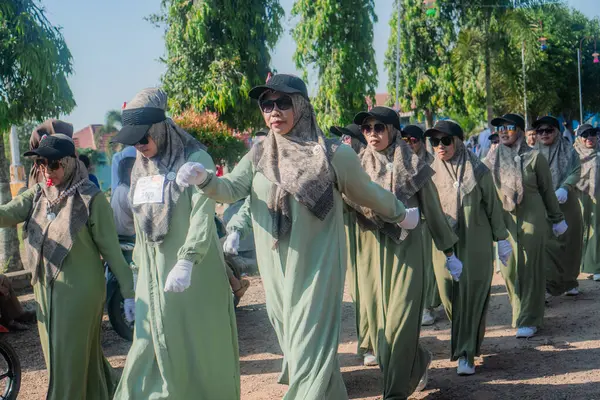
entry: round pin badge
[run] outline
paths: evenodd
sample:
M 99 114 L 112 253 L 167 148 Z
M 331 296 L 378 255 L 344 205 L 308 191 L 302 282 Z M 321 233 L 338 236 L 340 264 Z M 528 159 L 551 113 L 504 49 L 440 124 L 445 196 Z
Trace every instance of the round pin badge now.
M 458 189 L 460 185 L 458 181 L 455 181 L 453 185 L 455 189 Z
M 389 172 L 393 171 L 393 163 L 388 163 L 386 166 L 387 171 L 391 171 Z
M 166 176 L 167 180 L 172 181 L 174 181 L 176 178 L 176 173 L 174 172 L 169 172 Z
M 521 161 L 521 157 L 517 155 L 517 156 L 514 157 L 514 161 L 518 163 L 519 162 Z

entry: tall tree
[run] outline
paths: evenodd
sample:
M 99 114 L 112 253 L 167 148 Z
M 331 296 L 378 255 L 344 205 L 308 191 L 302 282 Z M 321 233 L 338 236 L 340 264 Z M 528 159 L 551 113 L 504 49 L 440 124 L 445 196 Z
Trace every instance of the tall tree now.
M 324 128 L 333 125 L 345 125 L 351 122 L 356 112 L 366 109 L 366 97 L 374 99 L 377 82 L 377 69 L 373 44 L 373 25 L 377 18 L 374 11 L 374 0 L 297 0 L 292 9 L 292 15 L 300 18 L 292 33 L 297 45 L 294 59 L 297 67 L 303 71 L 305 80 L 308 80 L 308 70 L 315 69 L 318 79 L 318 90 L 314 103 L 319 124 Z
M 68 114 L 76 105 L 66 78 L 72 73 L 72 58 L 60 30 L 52 25 L 46 18 L 43 10 L 36 0 L 0 0 L 0 134 L 7 135 L 11 124 L 19 124 L 26 120 L 42 120 L 48 117 L 57 117 L 61 114 Z M 20 258 L 18 241 L 16 228 L 0 230 L 0 266 L 11 271 L 22 268 Z M 11 199 L 8 165 L 4 148 L 0 148 L 0 203 L 4 204 Z M 4 140 L 0 140 L 0 146 L 4 146 Z
M 222 120 L 239 129 L 262 125 L 259 110 L 247 96 L 252 86 L 264 83 L 270 68 L 271 57 L 269 52 L 275 45 L 282 32 L 280 21 L 284 12 L 277 0 L 248 0 L 243 2 L 232 0 L 162 0 L 162 13 L 151 17 L 151 21 L 165 29 L 166 56 L 163 60 L 168 68 L 163 78 L 164 87 L 170 97 L 170 108 L 173 113 L 179 113 L 191 107 L 199 111 L 208 110 L 219 113 Z

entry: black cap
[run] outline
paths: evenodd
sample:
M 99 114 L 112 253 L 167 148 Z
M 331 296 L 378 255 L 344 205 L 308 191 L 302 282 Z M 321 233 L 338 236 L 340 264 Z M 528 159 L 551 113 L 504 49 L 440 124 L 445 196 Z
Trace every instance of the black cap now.
M 555 118 L 551 116 L 545 116 L 536 120 L 533 124 L 533 128 L 537 128 L 542 125 L 546 124 L 554 127 L 560 131 L 560 125 L 559 121 Z
M 249 93 L 249 97 L 255 99 L 259 99 L 264 92 L 268 90 L 289 94 L 293 94 L 297 93 L 302 95 L 305 99 L 309 100 L 308 91 L 305 82 L 300 78 L 296 76 L 287 74 L 276 74 L 271 77 L 265 85 L 257 86 L 252 89 Z
M 365 120 L 369 118 L 374 118 L 385 124 L 393 125 L 396 129 L 401 130 L 399 117 L 396 111 L 391 108 L 382 106 L 378 106 L 373 108 L 367 112 L 361 112 L 356 115 L 354 119 L 354 123 L 358 125 L 362 125 Z
M 512 124 L 524 130 L 525 130 L 525 122 L 523 117 L 517 114 L 508 113 L 500 117 L 495 118 L 491 121 L 491 125 L 497 127 L 501 126 L 505 124 Z
M 122 127 L 116 136 L 112 139 L 111 143 L 121 143 L 127 145 L 136 145 L 147 133 L 152 125 L 166 120 L 165 112 L 162 108 L 146 107 L 141 108 L 123 109 L 122 116 Z
M 408 125 L 403 128 L 402 129 L 402 134 L 405 135 L 416 138 L 422 141 L 424 141 L 424 132 L 419 126 L 415 125 Z
M 464 133 L 461 127 L 456 122 L 448 120 L 441 120 L 437 121 L 434 127 L 429 129 L 425 133 L 425 137 L 431 136 L 437 132 L 445 133 L 450 136 L 454 136 L 458 137 L 462 140 L 464 140 Z
M 584 124 L 582 125 L 581 125 L 577 128 L 576 133 L 577 136 L 581 136 L 583 133 L 591 130 L 597 132 L 600 130 L 598 128 L 594 128 L 591 124 Z
M 361 130 L 360 126 L 355 124 L 351 124 L 344 127 L 338 127 L 334 126 L 330 127 L 330 133 L 337 136 L 342 137 L 340 136 L 346 135 L 358 140 L 366 146 L 367 142 Z
M 43 136 L 38 147 L 38 148 L 24 153 L 24 157 L 36 156 L 44 158 L 52 161 L 61 159 L 70 156 L 75 156 L 75 146 L 72 140 L 70 140 L 67 136 L 60 134 L 50 135 Z

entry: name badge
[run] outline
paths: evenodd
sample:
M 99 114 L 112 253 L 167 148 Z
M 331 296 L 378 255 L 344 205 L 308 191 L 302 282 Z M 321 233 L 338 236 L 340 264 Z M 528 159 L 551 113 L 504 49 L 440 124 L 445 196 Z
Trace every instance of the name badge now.
M 165 179 L 165 175 L 156 175 L 140 178 L 137 182 L 133 200 L 133 205 L 148 204 L 162 204 L 164 200 L 164 191 L 163 191 Z

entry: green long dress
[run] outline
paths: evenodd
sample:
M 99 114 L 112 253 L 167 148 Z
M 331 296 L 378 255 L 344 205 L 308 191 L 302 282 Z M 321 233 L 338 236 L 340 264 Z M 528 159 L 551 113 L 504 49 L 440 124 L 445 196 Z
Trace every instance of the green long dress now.
M 564 219 L 557 200 L 552 183 L 552 178 L 546 159 L 533 149 L 522 164 L 523 199 L 521 203 L 517 205 L 514 212 L 504 211 L 504 221 L 508 229 L 513 252 L 505 267 L 502 263 L 500 269 L 504 278 L 509 298 L 512 308 L 512 326 L 516 328 L 527 327 L 542 327 L 545 308 L 545 272 L 547 261 L 546 247 L 549 237 L 552 233 L 546 222 L 546 217 L 552 223 L 558 223 Z
M 358 241 L 357 254 L 358 278 L 361 296 L 369 292 L 367 311 L 369 336 L 376 350 L 379 363 L 384 375 L 384 399 L 389 400 L 405 399 L 413 393 L 424 374 L 430 360 L 430 355 L 419 343 L 422 313 L 425 299 L 423 291 L 426 264 L 424 264 L 426 247 L 423 242 L 423 223 L 410 232 L 405 240 L 398 244 L 380 231 L 366 231 L 358 228 Z M 408 200 L 406 207 L 417 207 L 427 220 L 429 229 L 438 249 L 445 250 L 452 248 L 458 239 L 451 229 L 443 212 L 435 186 L 430 180 L 419 192 Z
M 134 252 L 134 261 L 139 269 L 136 291 L 136 316 L 134 338 L 115 397 L 116 400 L 179 399 L 240 399 L 239 357 L 236 324 L 231 293 L 225 269 L 223 255 L 214 222 L 215 203 L 193 187 L 184 190 L 172 211 L 171 227 L 162 244 L 151 246 L 135 215 L 137 240 Z M 167 275 L 180 258 L 194 262 L 190 287 L 181 293 L 164 292 Z M 207 152 L 199 151 L 190 155 L 188 161 L 199 162 L 211 169 L 215 166 Z
M 596 149 L 589 157 L 590 159 L 585 160 L 582 153 L 580 161 L 585 161 L 593 164 L 591 172 L 589 176 L 580 178 L 583 180 L 588 178 L 588 182 L 579 182 L 583 184 L 584 190 L 577 189 L 579 196 L 582 209 L 583 223 L 584 232 L 583 239 L 583 255 L 581 267 L 581 272 L 589 274 L 600 274 L 600 239 L 598 236 L 598 230 L 600 226 L 600 209 L 598 199 L 598 189 L 600 185 L 594 182 L 589 182 L 589 180 L 596 180 L 598 172 L 596 169 L 600 158 L 598 154 L 598 149 Z
M 433 261 L 441 299 L 448 317 L 452 321 L 451 342 L 451 361 L 465 356 L 470 366 L 474 364 L 474 358 L 480 354 L 480 349 L 485 333 L 485 322 L 493 273 L 493 242 L 506 239 L 508 235 L 503 219 L 502 206 L 499 199 L 489 169 L 480 178 L 476 188 L 463 198 L 461 217 L 458 221 L 458 242 L 454 247 L 456 256 L 463 262 L 463 270 L 459 282 L 454 282 L 446 267 L 446 257 L 443 252 L 434 251 Z
M 203 188 L 204 194 L 220 202 L 231 203 L 251 194 L 251 213 L 259 267 L 265 290 L 267 311 L 284 355 L 280 383 L 290 383 L 285 399 L 321 400 L 328 399 L 342 400 L 348 398 L 340 370 L 337 354 L 341 323 L 341 308 L 347 261 L 346 239 L 344 230 L 343 211 L 344 204 L 340 192 L 355 202 L 374 210 L 389 222 L 399 222 L 404 218 L 405 208 L 393 194 L 374 184 L 363 170 L 355 153 L 349 146 L 339 146 L 330 161 L 336 176 L 333 208 L 322 221 L 314 216 L 308 209 L 290 196 L 290 204 L 293 222 L 290 233 L 279 241 L 277 247 L 273 246 L 272 226 L 273 222 L 267 204 L 273 183 L 253 167 L 252 152 L 245 156 L 231 173 L 222 178 L 212 177 Z M 240 232 L 247 228 L 242 224 L 236 228 Z M 230 226 L 236 222 L 232 219 Z
M 106 294 L 106 286 L 101 255 L 110 265 L 119 282 L 124 298 L 133 298 L 133 279 L 131 271 L 121 252 L 110 205 L 100 192 L 91 202 L 88 222 L 78 233 L 57 277 L 51 285 L 46 286 L 46 273 L 39 274 L 39 281 L 33 286 L 36 302 L 39 334 L 49 376 L 48 400 L 80 399 L 85 400 L 108 400 L 112 398 L 118 378 L 101 351 L 101 324 Z M 36 185 L 0 208 L 0 227 L 9 227 L 23 222 L 29 218 L 35 194 L 40 185 Z

